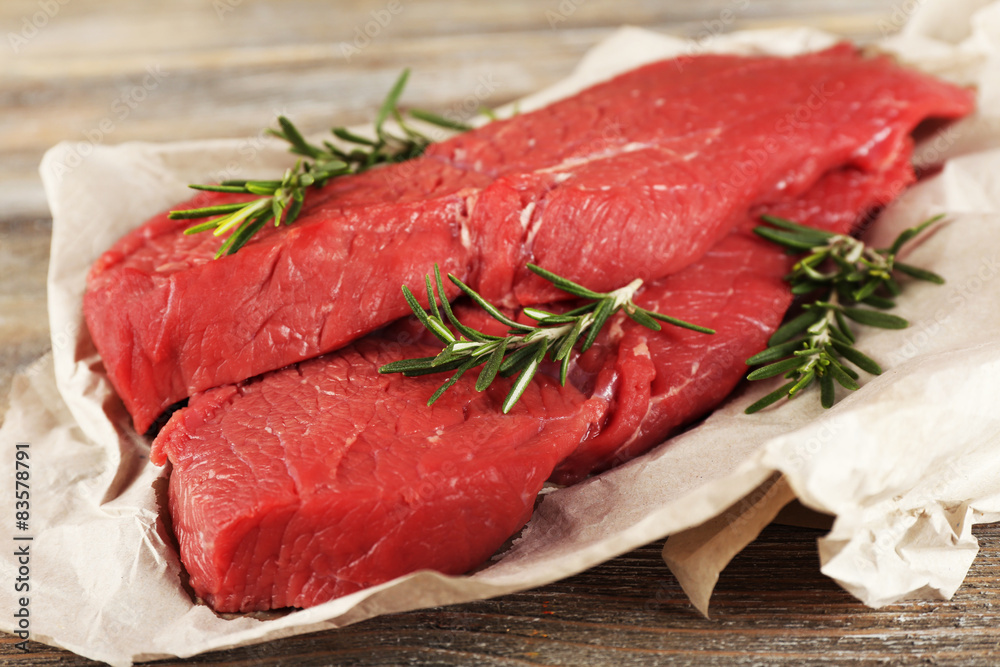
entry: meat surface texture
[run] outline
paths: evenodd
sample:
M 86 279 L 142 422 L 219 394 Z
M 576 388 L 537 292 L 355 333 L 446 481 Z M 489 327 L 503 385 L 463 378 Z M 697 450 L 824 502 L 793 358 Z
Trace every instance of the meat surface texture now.
M 830 173 L 802 197 L 756 210 L 700 260 L 683 271 L 652 284 L 637 300 L 638 305 L 712 327 L 717 334 L 708 336 L 672 327 L 656 333 L 622 317 L 620 327 L 603 336 L 577 363 L 595 374 L 590 396 L 611 396 L 609 415 L 599 431 L 594 431 L 570 456 L 560 462 L 550 479 L 561 484 L 572 484 L 590 474 L 603 471 L 648 451 L 719 404 L 748 372 L 745 360 L 763 349 L 793 300 L 784 278 L 793 261 L 782 249 L 752 233 L 762 214 L 775 215 L 838 233 L 849 233 L 865 213 L 890 201 L 913 180 L 908 151 L 902 152 L 895 163 L 879 173 L 868 174 L 849 168 Z
M 851 46 L 844 45 L 796 58 L 712 56 L 656 63 L 631 71 L 545 108 L 491 124 L 434 145 L 420 159 L 336 180 L 313 196 L 295 225 L 265 231 L 235 255 L 212 261 L 219 240 L 207 235 L 184 236 L 185 222 L 158 216 L 117 242 L 92 268 L 83 305 L 86 321 L 110 379 L 141 432 L 167 407 L 195 392 L 244 379 L 337 349 L 408 312 L 399 286 L 418 285 L 435 262 L 507 307 L 548 302 L 559 295 L 523 267 L 530 261 L 598 290 L 615 288 L 638 276 L 649 282 L 675 273 L 699 259 L 746 217 L 747 211 L 799 197 L 829 171 L 845 167 L 876 174 L 895 162 L 914 126 L 927 116 L 955 117 L 969 111 L 969 94 L 880 58 L 863 58 Z M 205 193 L 182 207 L 227 202 L 232 196 Z
M 652 283 L 637 298 L 638 304 L 716 328 L 715 336 L 673 328 L 654 333 L 619 315 L 602 333 L 594 347 L 575 361 L 565 388 L 554 381 L 555 367 L 540 373 L 509 416 L 499 411 L 510 381 L 501 381 L 480 394 L 474 390 L 475 374 L 465 376 L 429 409 L 424 403 L 444 378 L 437 376 L 406 378 L 377 374 L 382 363 L 437 353 L 412 320 L 405 320 L 335 352 L 249 381 L 194 395 L 188 407 L 176 412 L 153 444 L 154 462 L 171 461 L 170 506 L 182 556 L 195 592 L 221 612 L 311 605 L 424 568 L 459 574 L 481 563 L 528 519 L 535 496 L 546 478 L 567 484 L 644 452 L 721 401 L 747 371 L 743 360 L 762 349 L 792 300 L 782 278 L 791 261 L 780 248 L 751 234 L 755 215 L 745 214 L 743 222 L 703 257 L 675 275 Z M 882 171 L 872 174 L 849 168 L 831 172 L 804 196 L 757 211 L 784 215 L 833 231 L 847 231 L 862 213 L 889 200 L 913 179 L 905 149 Z M 459 317 L 482 328 L 482 312 L 460 305 Z
M 482 563 L 529 519 L 536 496 L 557 463 L 573 451 L 607 409 L 603 399 L 588 399 L 575 388 L 540 378 L 506 418 L 497 419 L 504 394 L 499 386 L 481 394 L 468 384 L 456 387 L 430 409 L 423 404 L 440 379 L 378 375 L 377 366 L 403 352 L 433 353 L 433 348 L 418 343 L 401 346 L 391 338 L 371 336 L 330 356 L 267 374 L 260 381 L 215 389 L 192 398 L 194 405 L 176 413 L 157 438 L 153 455 L 159 463 L 168 454 L 171 462 L 170 503 L 182 558 L 195 591 L 217 611 L 245 611 L 293 606 L 307 607 L 425 567 L 456 575 Z

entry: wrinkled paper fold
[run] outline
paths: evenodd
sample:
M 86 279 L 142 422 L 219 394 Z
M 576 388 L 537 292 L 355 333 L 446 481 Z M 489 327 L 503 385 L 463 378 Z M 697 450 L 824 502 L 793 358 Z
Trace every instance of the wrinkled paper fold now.
M 946 286 L 913 284 L 899 301 L 898 312 L 914 324 L 901 332 L 865 330 L 859 344 L 888 370 L 825 412 L 809 397 L 747 417 L 742 408 L 774 387 L 763 381 L 742 389 L 704 422 L 648 454 L 605 474 L 545 495 L 528 526 L 509 549 L 475 574 L 452 577 L 423 571 L 309 609 L 280 614 L 221 616 L 193 602 L 181 583 L 179 562 L 163 519 L 163 471 L 148 463 L 148 443 L 131 431 L 126 413 L 100 372 L 101 365 L 82 323 L 81 303 L 86 273 L 93 261 L 129 229 L 187 197 L 186 183 L 211 179 L 220 165 L 236 164 L 245 175 L 277 173 L 292 159 L 277 142 L 246 150 L 246 142 L 224 141 L 121 145 L 59 144 L 46 155 L 41 169 L 54 220 L 49 282 L 49 307 L 53 352 L 15 379 L 0 443 L 30 442 L 31 488 L 31 638 L 114 664 L 197 653 L 341 626 L 380 614 L 496 596 L 553 582 L 669 534 L 665 557 L 703 613 L 719 570 L 794 496 L 808 508 L 837 517 L 819 546 L 823 571 L 868 605 L 883 605 L 908 596 L 950 597 L 961 583 L 977 551 L 972 524 L 1000 520 L 1000 421 L 994 398 L 1000 391 L 1000 119 L 991 110 L 1000 109 L 1000 6 L 938 2 L 922 5 L 908 28 L 880 44 L 908 64 L 979 89 L 980 112 L 921 141 L 917 162 L 945 167 L 911 190 L 885 212 L 871 234 L 883 246 L 903 229 L 943 211 L 948 221 L 912 250 L 908 260 L 947 276 Z M 569 79 L 520 103 L 523 109 L 534 108 L 646 61 L 707 51 L 793 54 L 829 46 L 836 37 L 804 29 L 737 33 L 696 44 L 625 27 L 590 52 Z M 0 580 L 12 582 L 19 566 L 6 549 L 0 557 Z M 0 523 L 13 533 L 13 503 L 0 503 Z M 9 585 L 0 589 L 2 608 L 14 610 L 18 596 Z M 14 479 L 13 455 L 1 461 L 3 479 Z M 0 630 L 16 631 L 10 614 L 4 614 Z

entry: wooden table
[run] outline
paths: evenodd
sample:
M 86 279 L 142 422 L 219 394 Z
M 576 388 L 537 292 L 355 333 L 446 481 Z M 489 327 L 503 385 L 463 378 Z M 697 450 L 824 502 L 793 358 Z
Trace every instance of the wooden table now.
M 477 103 L 495 105 L 534 91 L 566 75 L 586 50 L 620 24 L 632 24 L 705 40 L 722 30 L 806 24 L 865 41 L 900 26 L 910 4 L 890 1 L 685 0 L 678 2 L 579 0 L 480 2 L 414 1 L 223 0 L 182 2 L 107 0 L 6 0 L 0 7 L 5 43 L 0 46 L 0 392 L 5 395 L 11 375 L 49 349 L 44 287 L 51 223 L 36 170 L 43 151 L 61 139 L 106 142 L 255 136 L 281 112 L 309 131 L 367 120 L 402 67 L 414 69 L 405 102 L 445 112 Z M 202 656 L 193 662 L 253 664 L 733 664 L 954 663 L 992 665 L 1000 658 L 1000 613 L 993 608 L 1000 579 L 1000 528 L 983 525 L 976 530 L 984 549 L 954 601 L 912 602 L 877 611 L 865 608 L 818 572 L 815 544 L 818 531 L 774 526 L 735 560 L 719 582 L 712 621 L 697 615 L 651 545 L 557 584 L 493 600 L 374 619 L 348 628 Z M 0 639 L 0 664 L 86 664 L 82 658 L 35 643 L 27 655 L 17 651 L 10 637 Z

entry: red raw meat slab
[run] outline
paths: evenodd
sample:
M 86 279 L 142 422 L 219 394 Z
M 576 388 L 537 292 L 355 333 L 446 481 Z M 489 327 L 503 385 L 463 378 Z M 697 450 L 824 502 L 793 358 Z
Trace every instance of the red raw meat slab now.
M 503 416 L 499 407 L 512 381 L 500 381 L 483 393 L 474 391 L 475 373 L 465 376 L 430 408 L 424 404 L 443 376 L 406 377 L 378 374 L 379 366 L 400 359 L 436 354 L 441 346 L 429 345 L 412 318 L 364 338 L 339 351 L 238 384 L 194 395 L 188 407 L 176 412 L 153 444 L 153 461 L 171 461 L 170 506 L 183 560 L 196 593 L 219 611 L 242 611 L 317 604 L 425 567 L 456 575 L 480 564 L 529 519 L 534 499 L 547 477 L 565 484 L 644 452 L 721 401 L 745 373 L 744 359 L 762 349 L 792 300 L 782 278 L 790 261 L 780 248 L 751 234 L 752 216 L 692 266 L 643 290 L 639 304 L 718 329 L 712 336 L 670 327 L 655 333 L 619 316 L 605 328 L 594 347 L 576 361 L 564 388 L 550 374 L 539 374 L 511 413 Z M 850 168 L 831 173 L 803 197 L 764 210 L 836 231 L 847 231 L 863 212 L 890 199 L 913 179 L 904 150 L 890 168 L 873 175 Z M 482 313 L 462 306 L 460 317 L 482 320 Z
M 237 254 L 212 261 L 219 241 L 207 234 L 184 236 L 185 221 L 171 221 L 161 214 L 120 240 L 91 269 L 84 301 L 86 321 L 110 379 L 141 432 L 166 408 L 194 392 L 241 380 L 336 349 L 408 312 L 398 293 L 400 284 L 417 284 L 435 262 L 510 307 L 549 301 L 559 295 L 523 267 L 529 260 L 596 289 L 611 289 L 638 276 L 650 281 L 674 273 L 701 257 L 753 208 L 800 195 L 829 170 L 848 165 L 874 174 L 893 162 L 914 126 L 927 116 L 959 117 L 972 107 L 969 93 L 878 58 L 863 58 L 848 45 L 795 58 L 712 56 L 656 63 L 631 71 L 543 109 L 491 124 L 430 147 L 424 158 L 339 179 L 312 196 L 300 219 L 292 226 L 266 230 Z M 231 196 L 207 194 L 188 202 L 191 207 L 234 200 Z

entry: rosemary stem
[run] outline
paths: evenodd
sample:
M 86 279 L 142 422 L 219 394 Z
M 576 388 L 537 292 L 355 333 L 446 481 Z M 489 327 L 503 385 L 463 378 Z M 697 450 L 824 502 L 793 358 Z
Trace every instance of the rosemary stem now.
M 631 301 L 633 297 L 643 284 L 643 279 L 637 278 L 624 287 L 614 290 L 609 294 L 615 298 L 615 309 L 620 307 Z
M 217 185 L 191 185 L 196 190 L 257 195 L 258 199 L 240 204 L 206 207 L 202 209 L 171 211 L 170 219 L 196 219 L 208 217 L 213 219 L 186 228 L 185 235 L 212 230 L 215 237 L 231 234 L 222 244 L 216 258 L 235 253 L 263 228 L 266 221 L 273 217 L 275 226 L 293 223 L 301 210 L 310 187 L 322 187 L 332 178 L 364 171 L 379 165 L 405 161 L 420 156 L 431 142 L 428 137 L 408 127 L 397 105 L 410 70 L 403 70 L 381 107 L 376 118 L 374 140 L 359 136 L 341 127 L 333 128 L 332 135 L 354 148 L 341 148 L 326 140 L 320 145 L 308 142 L 294 124 L 282 115 L 278 119 L 279 129 L 267 132 L 288 142 L 292 153 L 304 157 L 295 166 L 287 170 L 281 180 L 229 180 Z M 454 130 L 466 129 L 433 114 L 425 114 L 424 121 Z M 393 118 L 405 135 L 399 136 L 386 130 L 383 124 Z
M 244 208 L 228 217 L 223 223 L 219 225 L 213 233 L 214 236 L 220 236 L 241 224 L 244 220 L 265 210 L 270 206 L 274 196 L 261 199 Z
M 882 311 L 895 306 L 894 299 L 903 288 L 892 273 L 898 271 L 911 277 L 939 284 L 945 280 L 933 272 L 896 261 L 896 256 L 904 245 L 943 216 L 936 216 L 901 233 L 889 248 L 871 249 L 860 239 L 803 226 L 789 220 L 764 216 L 770 227 L 757 227 L 755 233 L 798 254 L 803 254 L 786 277 L 796 296 L 812 295 L 801 314 L 782 325 L 771 338 L 768 348 L 748 359 L 746 364 L 759 367 L 748 375 L 749 380 L 760 380 L 782 375 L 791 381 L 745 409 L 748 414 L 769 406 L 784 397 L 790 398 L 818 379 L 821 388 L 820 397 L 823 408 L 830 408 L 836 400 L 834 382 L 849 390 L 859 389 L 858 373 L 847 364 L 874 375 L 883 372 L 878 363 L 856 348 L 851 322 L 886 329 L 902 329 L 909 325 L 905 319 Z
M 528 264 L 529 269 L 568 294 L 591 302 L 560 313 L 529 307 L 523 309 L 523 315 L 538 322 L 536 327 L 510 318 L 455 276 L 448 276 L 461 290 L 492 317 L 508 327 L 507 336 L 499 337 L 464 325 L 456 318 L 444 295 L 444 286 L 437 264 L 434 269 L 434 279 L 425 277 L 430 311 L 425 310 L 407 287 L 403 287 L 404 296 L 419 321 L 446 345 L 437 356 L 393 362 L 381 367 L 380 372 L 416 375 L 448 371 L 456 371 L 429 399 L 428 405 L 432 404 L 467 371 L 476 366 L 485 364 L 476 382 L 476 391 L 484 391 L 500 375 L 506 377 L 518 374 L 502 406 L 502 412 L 507 413 L 523 393 L 546 357 L 559 364 L 559 382 L 566 385 L 574 347 L 584 354 L 594 343 L 598 335 L 610 318 L 620 311 L 639 324 L 653 331 L 661 331 L 661 322 L 711 335 L 714 330 L 639 307 L 631 299 L 644 283 L 640 278 L 610 292 L 596 292 L 535 265 Z M 459 334 L 452 334 L 436 305 L 438 298 L 442 298 L 442 311 Z

